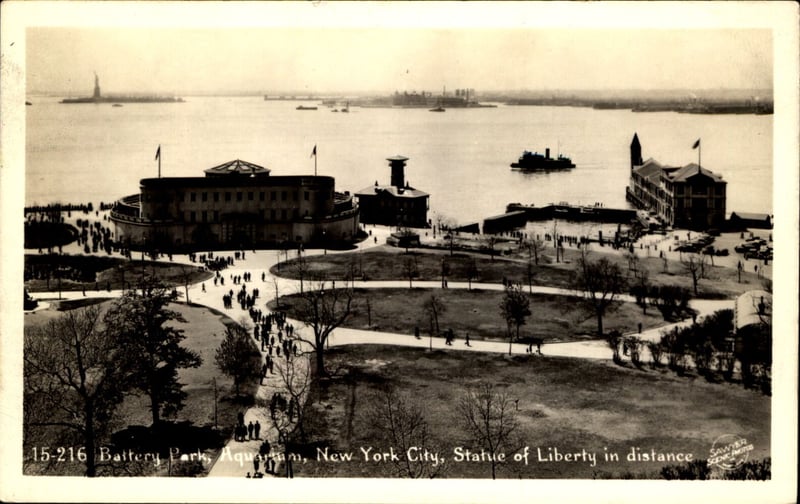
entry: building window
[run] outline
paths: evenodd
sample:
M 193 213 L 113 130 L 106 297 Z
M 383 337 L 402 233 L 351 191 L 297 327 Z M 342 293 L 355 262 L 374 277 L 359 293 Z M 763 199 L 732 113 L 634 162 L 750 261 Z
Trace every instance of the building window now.
M 216 211 L 216 209 L 213 213 L 213 218 L 214 222 L 219 222 L 219 211 Z
M 196 200 L 196 193 L 192 192 L 190 192 L 190 200 L 191 202 L 195 202 Z
M 202 202 L 206 202 L 207 200 L 207 192 L 202 192 L 201 195 L 201 200 Z
M 270 196 L 271 201 L 276 201 L 277 197 L 277 195 L 275 191 L 271 191 Z
M 304 191 L 304 199 L 305 201 L 309 201 L 309 193 L 308 191 Z
M 253 201 L 254 199 L 254 193 L 251 191 L 249 191 L 248 194 L 248 201 Z
M 281 199 L 282 201 L 286 201 L 287 199 L 287 193 L 286 191 L 282 191 L 281 194 Z
M 282 209 L 281 212 L 281 218 L 282 220 L 286 220 L 287 218 L 287 213 L 286 209 Z
M 194 223 L 195 221 L 196 223 L 196 213 L 195 211 L 191 211 L 190 214 L 190 222 Z
M 265 202 L 265 193 L 266 192 L 263 191 L 259 192 L 259 201 L 263 202 L 264 200 Z
M 219 194 L 218 192 L 214 192 L 213 195 L 213 201 L 215 202 L 219 202 Z
M 259 215 L 261 220 L 263 221 L 265 216 L 265 210 L 263 209 L 259 209 Z
M 275 209 L 271 209 L 270 212 L 270 218 L 273 222 L 276 218 L 276 211 Z
M 241 202 L 243 198 L 243 193 L 240 191 L 239 190 L 236 194 L 236 198 L 237 202 Z
M 230 202 L 231 200 L 231 193 L 229 192 L 225 192 L 225 200 L 226 202 Z
M 298 191 L 294 191 L 293 194 L 293 199 L 294 201 L 298 201 L 299 197 L 299 195 Z
M 202 221 L 203 223 L 207 222 L 207 220 L 208 214 L 206 210 L 203 210 L 201 215 Z M 205 194 L 204 192 L 203 194 Z

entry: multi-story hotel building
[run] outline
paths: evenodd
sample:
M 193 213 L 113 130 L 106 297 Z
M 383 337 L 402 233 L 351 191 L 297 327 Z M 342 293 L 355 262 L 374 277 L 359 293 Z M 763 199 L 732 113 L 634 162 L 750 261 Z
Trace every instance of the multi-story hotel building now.
M 359 223 L 358 207 L 349 193 L 337 193 L 334 189 L 334 178 L 329 176 L 270 176 L 270 169 L 240 160 L 236 160 L 205 170 L 205 177 L 146 178 L 140 181 L 140 192 L 116 201 L 110 216 L 116 227 L 116 239 L 121 243 L 141 247 L 153 247 L 161 250 L 192 249 L 248 248 L 257 246 L 327 244 L 352 242 L 356 239 Z
M 680 167 L 664 166 L 651 158 L 643 162 L 641 155 L 641 147 L 636 133 L 630 146 L 631 154 L 631 169 L 630 186 L 626 188 L 626 198 L 639 208 L 653 212 L 665 224 L 669 226 L 701 230 L 720 227 L 724 224 L 726 215 L 726 182 L 718 175 L 694 163 Z

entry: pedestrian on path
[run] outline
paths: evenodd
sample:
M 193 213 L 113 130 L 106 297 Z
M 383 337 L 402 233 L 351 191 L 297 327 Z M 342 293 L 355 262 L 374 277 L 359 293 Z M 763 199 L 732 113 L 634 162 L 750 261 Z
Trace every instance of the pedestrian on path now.
M 468 331 L 465 336 L 465 345 L 469 347 L 470 345 L 471 347 L 469 337 Z
M 252 440 L 253 439 L 254 425 L 252 422 L 253 421 L 250 421 L 247 427 L 248 437 L 248 439 Z
M 254 431 L 255 439 L 259 440 L 260 438 L 261 423 L 257 420 L 254 425 Z

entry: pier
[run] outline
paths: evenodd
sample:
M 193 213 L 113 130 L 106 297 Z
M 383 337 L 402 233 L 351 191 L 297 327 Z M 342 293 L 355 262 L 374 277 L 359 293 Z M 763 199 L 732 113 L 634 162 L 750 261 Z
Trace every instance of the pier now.
M 518 203 L 509 203 L 506 208 L 506 215 L 519 212 L 523 212 L 527 221 L 536 221 L 556 219 L 561 219 L 573 221 L 588 221 L 626 224 L 637 218 L 635 209 L 622 209 L 608 208 L 601 206 L 587 206 L 571 205 L 567 203 L 551 204 L 541 207 L 533 205 L 525 205 Z

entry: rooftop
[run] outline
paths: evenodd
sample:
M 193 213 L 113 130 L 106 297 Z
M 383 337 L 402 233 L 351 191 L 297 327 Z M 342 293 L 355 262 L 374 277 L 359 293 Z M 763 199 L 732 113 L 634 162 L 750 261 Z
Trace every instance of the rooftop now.
M 270 172 L 270 170 L 261 166 L 241 160 L 237 159 L 205 170 L 206 176 L 267 176 Z
M 428 193 L 412 188 L 414 187 L 407 186 L 401 189 L 395 186 L 388 185 L 382 186 L 375 185 L 373 186 L 369 186 L 355 193 L 356 196 L 369 196 L 384 193 L 388 194 L 394 197 L 403 198 L 415 198 L 429 196 Z

